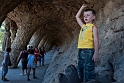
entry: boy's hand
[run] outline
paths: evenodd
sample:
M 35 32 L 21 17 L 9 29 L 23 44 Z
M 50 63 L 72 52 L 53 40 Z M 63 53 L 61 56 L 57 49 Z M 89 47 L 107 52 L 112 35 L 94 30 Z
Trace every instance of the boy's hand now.
M 99 57 L 98 54 L 94 54 L 92 58 L 92 60 L 95 62 L 93 63 L 97 63 L 99 61 Z
M 83 9 L 84 8 L 88 6 L 85 4 L 82 5 Z

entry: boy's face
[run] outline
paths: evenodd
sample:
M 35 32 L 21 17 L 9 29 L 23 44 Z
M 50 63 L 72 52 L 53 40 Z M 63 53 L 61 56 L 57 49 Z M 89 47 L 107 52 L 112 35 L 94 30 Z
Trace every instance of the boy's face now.
M 92 23 L 95 18 L 95 15 L 92 14 L 92 11 L 85 11 L 84 14 L 84 22 L 87 23 Z

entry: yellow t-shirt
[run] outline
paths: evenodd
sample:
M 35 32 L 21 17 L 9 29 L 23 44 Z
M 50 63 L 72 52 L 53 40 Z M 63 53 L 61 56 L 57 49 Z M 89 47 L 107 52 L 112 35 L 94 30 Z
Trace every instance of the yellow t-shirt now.
M 94 48 L 94 44 L 93 35 L 93 29 L 92 29 L 94 25 L 92 24 L 84 24 L 81 29 L 80 32 L 78 40 L 78 48 L 81 48 L 79 49 L 84 48 Z

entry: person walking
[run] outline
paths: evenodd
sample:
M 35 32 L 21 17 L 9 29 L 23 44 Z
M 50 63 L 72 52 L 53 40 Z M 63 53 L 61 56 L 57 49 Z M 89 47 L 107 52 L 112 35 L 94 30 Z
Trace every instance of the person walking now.
M 34 54 L 36 58 L 36 67 L 37 65 L 38 57 L 40 53 L 37 47 L 36 49 L 35 47 Z
M 25 47 L 23 51 L 21 51 L 19 56 L 17 60 L 17 62 L 18 64 L 21 58 L 22 69 L 22 73 L 18 75 L 23 75 L 27 74 L 27 66 L 28 58 L 28 54 L 27 47 Z M 24 71 L 24 70 L 26 70 L 25 74 Z
M 8 72 L 8 66 L 10 59 L 9 53 L 11 52 L 11 48 L 7 48 L 5 54 L 4 55 L 4 59 L 2 63 L 2 80 L 5 81 L 10 81 L 6 78 L 5 78 Z
M 30 49 L 32 50 L 29 51 L 28 58 L 27 70 L 28 68 L 27 73 L 27 81 L 30 81 L 30 78 L 29 77 L 31 69 L 33 70 L 33 79 L 34 79 L 38 78 L 35 76 L 36 69 L 35 71 L 36 67 L 36 57 L 34 55 L 34 50 Z
M 44 56 L 46 53 L 45 53 L 45 50 L 44 47 L 43 47 L 40 49 L 40 55 L 39 55 L 39 66 L 41 66 L 41 64 L 42 64 L 42 66 L 44 66 Z M 41 63 L 42 62 L 42 63 Z

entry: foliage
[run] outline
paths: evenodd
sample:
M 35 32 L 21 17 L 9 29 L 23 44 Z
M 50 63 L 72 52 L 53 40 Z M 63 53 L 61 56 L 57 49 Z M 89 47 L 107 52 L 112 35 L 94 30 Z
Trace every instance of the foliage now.
M 2 44 L 3 36 L 4 36 L 4 32 L 0 29 L 0 44 Z
M 5 25 L 4 22 L 3 22 L 0 28 L 0 44 L 2 44 L 2 41 L 4 36 L 5 28 L 4 29 Z

